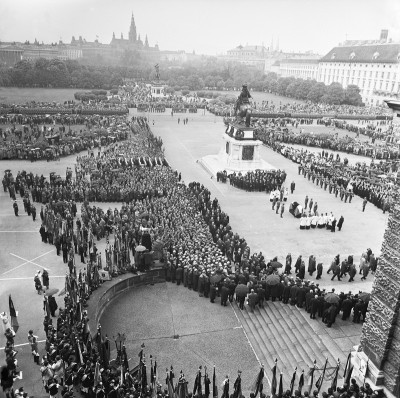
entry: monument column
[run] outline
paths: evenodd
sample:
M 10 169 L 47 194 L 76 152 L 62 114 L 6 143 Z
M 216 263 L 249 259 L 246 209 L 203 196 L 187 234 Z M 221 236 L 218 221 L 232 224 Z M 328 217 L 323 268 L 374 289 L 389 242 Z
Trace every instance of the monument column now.
M 355 356 L 355 369 L 363 366 L 368 369 L 366 376 L 378 387 L 383 387 L 391 394 L 398 396 L 399 392 L 400 362 L 400 319 L 399 315 L 400 305 L 400 197 L 398 190 L 393 198 L 387 228 L 384 235 L 384 240 L 372 292 L 366 321 L 363 326 L 360 347 Z

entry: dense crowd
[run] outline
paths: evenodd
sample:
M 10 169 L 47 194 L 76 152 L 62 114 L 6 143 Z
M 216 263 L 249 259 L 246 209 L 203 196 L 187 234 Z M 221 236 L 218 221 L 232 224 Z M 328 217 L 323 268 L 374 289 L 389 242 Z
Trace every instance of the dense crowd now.
M 296 144 L 306 146 L 317 147 L 369 157 L 379 160 L 398 160 L 400 155 L 398 145 L 389 141 L 374 142 L 377 136 L 372 137 L 372 142 L 363 141 L 346 135 L 344 138 L 337 133 L 320 133 L 304 132 L 302 129 L 296 130 L 290 127 L 298 127 L 298 123 L 291 119 L 261 119 L 256 122 L 257 130 L 257 134 L 261 139 L 266 136 L 271 136 L 278 141 L 287 144 Z M 357 132 L 359 127 L 339 121 L 332 121 L 332 124 L 326 124 L 352 131 L 352 125 Z
M 270 192 L 281 186 L 286 181 L 286 173 L 282 170 L 258 170 L 254 171 L 250 171 L 242 174 L 234 172 L 229 174 L 225 171 L 216 172 L 217 181 L 225 182 L 229 178 L 230 185 L 237 187 L 235 188 L 243 189 L 250 192 L 254 191 L 261 192 Z
M 305 102 L 275 102 L 271 100 L 265 100 L 260 102 L 252 101 L 253 112 L 254 116 L 265 114 L 278 115 L 283 118 L 292 116 L 297 119 L 302 118 L 305 124 L 311 123 L 315 119 L 340 117 L 342 119 L 346 118 L 353 119 L 374 119 L 378 117 L 383 120 L 387 120 L 392 119 L 392 111 L 387 107 L 364 107 L 349 105 L 338 105 L 319 103 L 314 103 L 309 101 Z M 209 104 L 207 108 L 212 113 L 222 116 L 229 116 L 233 115 L 233 104 L 217 103 Z
M 3 140 L 0 144 L 0 159 L 22 159 L 34 161 L 47 159 L 47 161 L 56 159 L 96 147 L 106 146 L 114 142 L 127 139 L 128 135 L 136 128 L 123 116 L 104 116 L 96 115 L 84 117 L 80 116 L 68 117 L 60 115 L 9 115 L 5 117 L 5 127 L 0 127 L 0 136 Z
M 315 153 L 302 149 L 294 148 L 276 141 L 274 135 L 265 133 L 261 138 L 265 144 L 284 156 L 299 164 L 299 173 L 309 180 L 343 200 L 353 194 L 365 199 L 384 211 L 389 210 L 395 186 L 394 181 L 386 176 L 398 172 L 398 162 L 373 162 L 369 165 L 362 163 L 358 163 L 353 166 L 349 165 L 345 158 L 342 162 L 339 156 L 328 152 L 324 150 L 319 153 Z
M 139 127 L 137 133 L 130 140 L 112 145 L 96 156 L 81 156 L 77 158 L 76 179 L 71 178 L 71 172 L 67 170 L 66 179 L 54 178 L 50 181 L 28 172 L 18 173 L 15 179 L 9 170 L 5 174 L 3 185 L 13 199 L 17 193 L 43 205 L 39 215 L 42 223 L 40 234 L 42 241 L 55 245 L 57 254 L 61 254 L 69 269 L 66 284 L 64 303 L 54 324 L 52 317 L 56 310 L 48 298 L 44 301 L 45 317 L 43 325 L 47 338 L 41 359 L 37 358 L 39 352 L 35 335 L 29 339 L 35 361 L 39 362 L 44 387 L 52 398 L 61 393 L 64 398 L 72 395 L 73 387 L 79 388 L 85 397 L 110 397 L 173 396 L 175 386 L 170 376 L 166 392 L 151 376 L 151 382 L 147 382 L 145 359 L 140 355 L 139 373 L 131 372 L 124 347 L 119 350 L 117 363 L 110 360 L 110 342 L 103 335 L 100 328 L 91 336 L 85 306 L 91 292 L 100 285 L 99 271 L 102 266 L 94 241 L 114 235 L 113 249 L 107 244 L 107 248 L 114 258 L 106 257 L 106 269 L 116 273 L 125 272 L 135 257 L 135 266 L 142 260 L 137 254 L 140 245 L 147 251 L 155 250 L 156 243 L 161 245 L 159 254 L 166 267 L 167 279 L 187 287 L 214 303 L 218 299 L 223 307 L 236 298 L 239 306 L 243 311 L 246 299 L 249 311 L 254 311 L 257 306 L 261 308 L 266 300 L 277 301 L 303 308 L 310 313 L 312 319 L 319 317 L 330 328 L 341 311 L 344 320 L 351 318 L 356 323 L 363 321 L 367 311 L 368 295 L 361 293 L 343 293 L 327 292 L 317 284 L 305 280 L 307 271 L 311 276 L 316 270 L 318 279 L 322 278 L 322 264 L 317 262 L 315 256 L 310 256 L 307 269 L 301 255 L 294 264 L 295 276 L 292 277 L 292 257 L 288 253 L 284 265 L 277 262 L 277 258 L 268 261 L 261 252 L 252 254 L 246 240 L 233 231 L 229 223 L 229 217 L 222 209 L 217 199 L 200 183 L 192 182 L 186 185 L 180 181 L 180 174 L 164 163 L 158 164 L 155 160 L 163 156 L 162 142 L 153 136 L 145 119 L 141 118 L 134 121 Z M 8 348 L 6 365 L 2 370 L 2 382 L 8 398 L 12 398 L 12 381 L 17 371 L 12 340 Z M 343 260 L 337 254 L 327 271 L 340 278 L 348 274 L 352 280 L 356 268 L 352 255 Z M 365 278 L 370 269 L 374 273 L 378 260 L 368 249 L 360 261 L 360 270 Z M 342 396 L 372 396 L 372 390 L 361 391 L 355 381 L 337 390 Z M 86 202 L 104 199 L 123 202 L 121 209 L 104 211 Z M 82 263 L 89 263 L 84 271 L 76 272 L 75 254 L 80 254 Z M 275 185 L 284 180 L 284 172 L 275 172 Z M 304 167 L 315 166 L 307 154 L 303 159 Z M 78 201 L 83 202 L 80 219 L 76 219 Z M 182 374 L 175 388 L 184 388 L 185 380 Z M 283 275 L 276 272 L 279 267 L 284 267 Z M 181 397 L 188 397 L 187 386 Z M 42 287 L 37 283 L 39 293 Z M 294 394 L 289 391 L 287 398 Z

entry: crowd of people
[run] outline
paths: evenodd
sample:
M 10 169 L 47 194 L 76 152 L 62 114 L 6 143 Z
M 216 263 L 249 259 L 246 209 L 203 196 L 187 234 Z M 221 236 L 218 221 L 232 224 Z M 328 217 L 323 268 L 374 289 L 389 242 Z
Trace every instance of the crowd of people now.
M 310 101 L 304 102 L 299 102 L 291 101 L 285 102 L 279 101 L 279 103 L 272 100 L 264 100 L 262 101 L 253 101 L 252 106 L 254 109 L 254 116 L 262 114 L 275 114 L 281 117 L 288 117 L 303 118 L 305 124 L 309 124 L 306 120 L 310 121 L 314 119 L 320 119 L 325 117 L 330 118 L 335 118 L 339 117 L 343 119 L 347 118 L 352 119 L 371 119 L 378 118 L 381 120 L 392 120 L 392 114 L 389 108 L 385 107 L 374 107 L 364 106 L 364 107 L 349 105 L 339 105 L 319 103 L 315 103 Z M 220 102 L 212 106 L 207 107 L 211 112 L 223 116 L 228 116 L 233 115 L 233 106 L 230 104 L 224 104 Z
M 281 187 L 286 179 L 286 173 L 282 170 L 262 170 L 250 171 L 242 174 L 241 172 L 236 173 L 236 172 L 229 174 L 225 170 L 216 173 L 217 181 L 226 182 L 228 178 L 231 186 L 251 192 L 255 191 L 258 192 L 268 192 L 274 191 L 277 187 Z
M 373 162 L 369 165 L 362 163 L 358 163 L 353 166 L 348 164 L 345 159 L 343 162 L 338 155 L 336 157 L 324 150 L 319 153 L 311 152 L 307 150 L 295 148 L 276 141 L 273 135 L 265 134 L 263 138 L 264 143 L 280 154 L 299 164 L 298 169 L 303 176 L 342 200 L 350 200 L 355 195 L 367 200 L 385 212 L 389 210 L 393 198 L 393 194 L 396 188 L 394 182 L 386 176 L 397 172 L 398 163 L 382 162 Z
M 115 235 L 112 249 L 108 242 L 105 265 L 110 272 L 126 272 L 135 258 L 135 266 L 139 260 L 136 248 L 143 245 L 148 252 L 158 248 L 160 259 L 165 263 L 167 280 L 189 288 L 214 303 L 218 300 L 223 307 L 235 300 L 243 311 L 246 300 L 249 312 L 261 308 L 267 300 L 278 301 L 306 309 L 312 319 L 320 318 L 330 328 L 341 311 L 343 320 L 351 318 L 356 324 L 365 320 L 369 296 L 364 293 L 326 291 L 316 283 L 307 281 L 305 261 L 299 256 L 294 265 L 295 276 L 291 276 L 292 270 L 292 256 L 288 254 L 283 265 L 275 259 L 267 260 L 262 253 L 252 253 L 245 239 L 232 230 L 229 219 L 216 198 L 212 199 L 210 191 L 198 182 L 182 183 L 180 174 L 156 159 L 163 159 L 162 141 L 154 137 L 145 119 L 139 118 L 132 121 L 138 126 L 130 140 L 111 145 L 96 156 L 78 156 L 76 167 L 76 179 L 71 178 L 71 172 L 67 170 L 65 179 L 55 178 L 47 182 L 43 176 L 35 176 L 29 172 L 19 172 L 15 178 L 9 170 L 3 179 L 3 187 L 13 196 L 17 193 L 43 205 L 40 212 L 41 226 L 40 235 L 43 242 L 54 244 L 57 254 L 62 254 L 69 271 L 67 275 L 64 302 L 54 323 L 55 306 L 50 306 L 48 297 L 44 302 L 45 316 L 43 325 L 46 336 L 45 348 L 40 358 L 35 336 L 29 338 L 34 360 L 39 363 L 44 387 L 51 397 L 59 396 L 70 397 L 75 386 L 87 397 L 138 397 L 155 395 L 162 397 L 174 395 L 174 383 L 170 381 L 165 392 L 151 377 L 151 383 L 147 382 L 145 357 L 140 355 L 139 373 L 130 372 L 125 348 L 118 349 L 118 362 L 110 361 L 110 344 L 99 328 L 95 334 L 90 333 L 85 307 L 92 291 L 100 285 L 99 271 L 103 265 L 95 241 Z M 13 396 L 13 380 L 17 371 L 12 347 L 8 350 L 6 366 L 2 370 L 2 385 L 8 398 Z M 348 275 L 354 280 L 355 264 L 351 255 L 341 262 L 338 254 L 327 271 L 338 278 Z M 376 269 L 378 259 L 368 249 L 360 262 L 360 269 L 365 277 Z M 124 203 L 120 209 L 104 211 L 87 203 L 98 200 L 116 201 Z M 322 277 L 322 264 L 317 262 L 315 256 L 310 256 L 307 271 L 311 276 L 317 270 L 317 280 Z M 287 176 L 282 170 L 271 174 L 272 189 L 280 186 Z M 348 397 L 359 388 L 355 381 L 337 391 Z M 263 189 L 267 175 L 254 173 L 251 177 Z M 86 268 L 77 273 L 74 254 L 79 254 Z M 76 220 L 77 208 L 76 202 L 82 202 L 81 217 Z M 177 390 L 186 383 L 183 374 L 177 384 Z M 279 267 L 285 268 L 283 273 L 276 272 Z M 368 390 L 362 395 L 369 396 L 373 393 Z M 43 289 L 35 282 L 38 291 Z M 187 398 L 187 390 L 181 396 Z
M 390 161 L 397 164 L 400 154 L 398 146 L 389 139 L 392 135 L 385 135 L 385 140 L 376 142 L 376 137 L 372 138 L 371 142 L 359 140 L 358 138 L 353 138 L 347 135 L 343 137 L 336 133 L 303 132 L 301 128 L 295 131 L 291 126 L 298 126 L 298 122 L 292 119 L 259 119 L 256 124 L 256 132 L 259 139 L 263 140 L 267 136 L 273 136 L 275 140 L 285 144 L 295 144 L 304 146 L 317 147 L 322 149 L 326 149 L 373 158 L 371 159 Z M 329 120 L 329 124 L 326 122 L 323 124 L 330 125 L 339 128 L 344 128 L 351 131 L 351 126 L 356 127 L 358 132 L 358 127 L 342 121 Z
M 12 114 L 3 116 L 6 127 L 0 127 L 0 136 L 3 140 L 0 144 L 0 159 L 21 159 L 33 161 L 42 160 L 53 160 L 89 149 L 108 145 L 113 142 L 124 140 L 133 132 L 135 127 L 127 120 L 126 116 L 105 116 L 97 115 L 87 116 L 43 115 L 17 115 Z

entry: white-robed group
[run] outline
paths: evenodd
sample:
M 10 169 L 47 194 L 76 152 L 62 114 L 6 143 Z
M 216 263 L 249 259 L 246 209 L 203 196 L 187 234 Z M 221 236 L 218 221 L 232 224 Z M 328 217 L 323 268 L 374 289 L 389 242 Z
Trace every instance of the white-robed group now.
M 302 230 L 306 229 L 325 228 L 331 230 L 334 224 L 336 226 L 336 218 L 332 212 L 328 215 L 328 213 L 324 213 L 318 214 L 318 212 L 312 213 L 314 212 L 309 212 L 308 214 L 304 213 L 300 219 L 300 229 Z

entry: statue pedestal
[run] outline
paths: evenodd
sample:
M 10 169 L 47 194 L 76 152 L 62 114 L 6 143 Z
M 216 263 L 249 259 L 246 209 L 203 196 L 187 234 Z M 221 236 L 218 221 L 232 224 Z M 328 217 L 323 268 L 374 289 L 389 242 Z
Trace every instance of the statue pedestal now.
M 219 172 L 224 170 L 229 173 L 236 172 L 240 172 L 245 173 L 249 171 L 262 170 L 276 170 L 276 168 L 260 158 L 260 149 L 262 142 L 254 139 L 254 128 L 233 124 L 229 124 L 227 131 L 222 137 L 222 147 L 220 151 L 217 155 L 209 155 L 200 159 L 200 162 L 207 171 L 214 176 Z
M 152 82 L 151 87 L 151 96 L 154 98 L 163 98 L 165 97 L 165 93 L 164 90 L 166 87 L 166 85 L 158 82 Z

